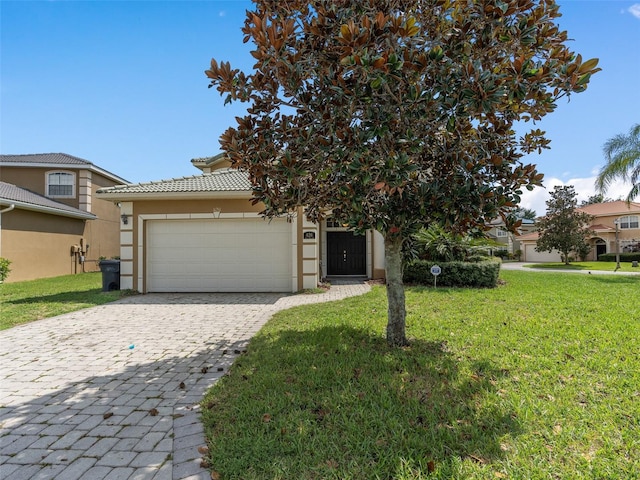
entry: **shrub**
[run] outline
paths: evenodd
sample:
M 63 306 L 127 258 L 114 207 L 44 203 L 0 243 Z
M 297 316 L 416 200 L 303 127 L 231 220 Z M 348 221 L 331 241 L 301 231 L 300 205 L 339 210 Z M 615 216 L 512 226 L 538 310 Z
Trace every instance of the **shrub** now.
M 0 257 L 0 282 L 3 282 L 7 277 L 11 270 L 9 266 L 11 263 L 11 261 L 5 258 Z
M 473 254 L 466 258 L 466 262 L 476 263 L 481 262 L 487 261 L 491 259 L 492 258 L 487 255 L 478 253 L 479 254 Z
M 472 261 L 478 261 L 469 259 L 478 255 L 488 256 L 484 253 L 495 248 L 496 243 L 486 238 L 459 235 L 446 231 L 439 224 L 432 224 L 428 228 L 424 228 L 414 235 L 410 243 L 411 251 L 404 257 L 409 261 L 414 260 L 418 258 L 424 260 L 430 260 L 435 262 Z
M 442 272 L 437 279 L 437 285 L 441 286 L 454 287 L 494 288 L 497 284 L 501 262 L 499 259 L 490 259 L 485 261 L 473 263 L 469 262 L 436 262 L 420 260 L 415 261 L 407 265 L 404 272 L 404 282 L 425 285 L 432 285 L 434 278 L 430 271 L 431 267 L 437 263 L 441 268 Z
M 503 259 L 510 257 L 509 256 L 508 250 L 505 248 L 494 248 L 493 251 L 493 255 L 497 257 L 499 257 Z
M 621 262 L 625 262 L 640 261 L 640 252 L 634 252 L 632 253 L 620 253 L 619 258 Z M 616 262 L 616 253 L 605 253 L 607 254 L 602 254 L 598 256 L 598 261 L 612 262 Z

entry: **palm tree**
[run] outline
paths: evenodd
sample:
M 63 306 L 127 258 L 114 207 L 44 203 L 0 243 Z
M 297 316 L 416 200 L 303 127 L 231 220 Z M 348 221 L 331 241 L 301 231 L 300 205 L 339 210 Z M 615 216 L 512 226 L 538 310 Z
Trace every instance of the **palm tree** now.
M 632 188 L 627 197 L 627 202 L 631 202 L 636 197 L 640 194 L 640 124 L 636 124 L 630 130 L 628 135 L 619 134 L 608 140 L 603 147 L 603 152 L 607 161 L 606 165 L 602 168 L 596 180 L 596 189 L 601 193 L 605 193 L 615 179 L 619 178 L 632 184 Z

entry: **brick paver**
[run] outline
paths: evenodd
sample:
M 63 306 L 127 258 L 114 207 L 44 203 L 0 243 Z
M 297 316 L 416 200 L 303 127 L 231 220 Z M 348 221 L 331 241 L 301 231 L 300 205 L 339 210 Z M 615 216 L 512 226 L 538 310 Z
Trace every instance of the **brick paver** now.
M 370 288 L 365 283 L 335 285 L 325 294 L 305 295 L 258 294 L 153 294 L 128 297 L 113 303 L 23 325 L 0 332 L 0 477 L 16 480 L 48 479 L 135 480 L 206 480 L 211 475 L 201 467 L 197 447 L 205 443 L 198 404 L 206 390 L 224 374 L 253 336 L 276 311 L 297 305 L 330 301 L 365 293 Z

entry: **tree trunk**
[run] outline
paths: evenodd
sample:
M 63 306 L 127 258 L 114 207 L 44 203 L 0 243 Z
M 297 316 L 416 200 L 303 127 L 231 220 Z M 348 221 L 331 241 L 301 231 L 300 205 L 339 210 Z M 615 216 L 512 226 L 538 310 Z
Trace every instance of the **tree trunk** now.
M 405 304 L 405 295 L 402 277 L 402 239 L 395 236 L 387 236 L 385 239 L 385 265 L 388 307 L 387 341 L 390 346 L 404 346 L 408 344 L 405 334 L 406 313 Z

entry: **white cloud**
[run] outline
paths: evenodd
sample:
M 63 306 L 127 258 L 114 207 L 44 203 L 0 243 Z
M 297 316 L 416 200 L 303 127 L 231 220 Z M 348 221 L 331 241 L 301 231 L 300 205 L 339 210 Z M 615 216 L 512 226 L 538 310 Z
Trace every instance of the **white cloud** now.
M 640 19 L 640 2 L 629 7 L 628 12 L 632 14 L 635 17 L 639 19 Z
M 578 204 L 592 196 L 596 193 L 595 186 L 596 175 L 591 177 L 581 178 L 575 178 L 564 181 L 557 178 L 544 178 L 545 188 L 536 187 L 533 191 L 524 190 L 520 204 L 521 207 L 535 210 L 540 217 L 546 213 L 546 202 L 550 197 L 549 193 L 556 186 L 560 186 L 573 185 L 577 195 Z M 631 184 L 620 181 L 615 181 L 608 190 L 605 197 L 617 200 L 626 198 L 631 188 Z

